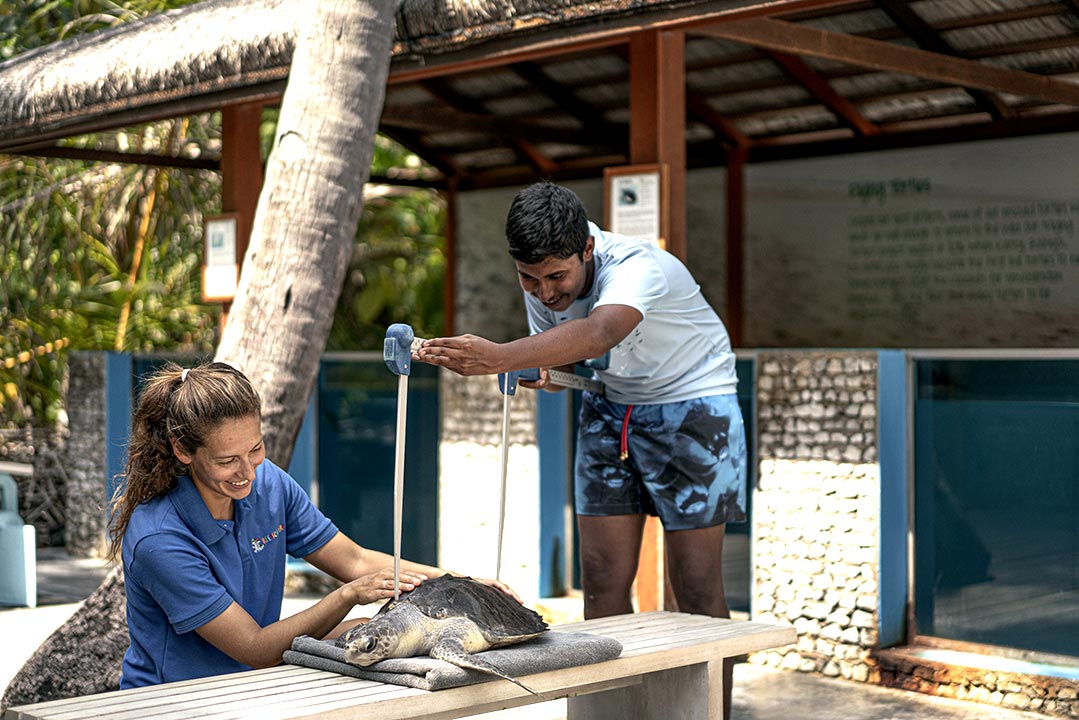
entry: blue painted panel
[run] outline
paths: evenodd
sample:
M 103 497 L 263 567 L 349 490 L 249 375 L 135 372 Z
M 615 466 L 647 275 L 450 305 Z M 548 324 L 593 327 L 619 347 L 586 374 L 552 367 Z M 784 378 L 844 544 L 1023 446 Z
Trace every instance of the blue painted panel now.
M 317 479 L 317 467 L 316 428 L 317 423 L 316 410 L 318 393 L 314 392 L 311 396 L 301 427 L 295 442 L 289 465 L 287 469 L 289 473 L 303 488 L 308 495 L 312 495 L 312 491 Z
M 880 475 L 880 501 L 879 642 L 884 647 L 906 642 L 906 610 L 908 598 L 908 558 L 907 551 L 908 505 L 907 431 L 908 389 L 906 352 L 891 350 L 878 352 L 878 437 Z
M 572 517 L 572 512 L 573 439 L 576 428 L 572 413 L 571 392 L 554 393 L 538 392 L 537 397 L 537 417 L 539 452 L 540 494 L 540 574 L 539 593 L 545 597 L 556 597 L 564 595 L 570 587 L 572 570 L 566 566 L 567 542 L 572 543 L 573 527 L 566 527 L 566 517 Z
M 398 377 L 387 369 L 381 357 L 370 359 L 323 359 L 318 384 L 317 474 L 319 482 L 319 507 L 346 535 L 365 547 L 393 553 L 393 498 Z M 438 368 L 416 362 L 409 377 L 406 422 L 402 556 L 427 564 L 437 564 L 438 534 L 438 459 L 439 429 Z
M 753 556 L 750 551 L 750 540 L 753 512 L 753 492 L 756 482 L 759 462 L 755 442 L 755 400 L 756 394 L 755 371 L 755 358 L 745 358 L 736 360 L 736 373 L 738 378 L 737 397 L 740 410 L 743 418 L 744 434 L 747 444 L 746 509 L 747 523 L 728 523 L 725 530 L 727 536 L 724 546 L 723 569 L 725 593 L 729 608 L 733 611 L 749 613 L 751 609 Z
M 114 353 L 105 353 L 105 430 L 106 446 L 105 450 L 106 472 L 103 484 L 106 494 L 106 503 L 110 500 L 118 483 L 117 478 L 124 470 L 131 427 L 131 417 L 133 410 L 133 362 L 130 355 Z

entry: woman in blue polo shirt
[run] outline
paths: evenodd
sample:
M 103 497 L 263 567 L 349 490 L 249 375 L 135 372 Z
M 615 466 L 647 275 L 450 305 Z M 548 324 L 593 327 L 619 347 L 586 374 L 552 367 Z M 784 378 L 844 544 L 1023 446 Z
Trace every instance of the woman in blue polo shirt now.
M 214 363 L 187 370 L 171 363 L 148 380 L 133 418 L 125 482 L 113 502 L 110 555 L 123 557 L 130 645 L 123 659 L 121 689 L 277 665 L 295 636 L 334 637 L 358 621 L 341 622 L 353 606 L 386 599 L 393 596 L 392 556 L 356 545 L 316 508 L 292 477 L 266 459 L 261 429 L 260 399 L 245 375 L 225 363 Z M 345 583 L 309 608 L 293 616 L 279 620 L 284 587 L 286 554 L 301 558 Z M 410 590 L 426 578 L 445 574 L 439 568 L 401 561 L 401 590 Z M 486 581 L 513 595 L 511 589 L 495 581 Z

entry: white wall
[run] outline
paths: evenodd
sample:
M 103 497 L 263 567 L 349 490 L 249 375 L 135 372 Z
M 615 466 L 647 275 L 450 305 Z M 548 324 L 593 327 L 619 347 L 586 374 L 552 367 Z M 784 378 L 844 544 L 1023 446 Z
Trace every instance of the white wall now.
M 1079 240 L 1075 228 L 1079 215 L 1079 135 L 1068 134 L 754 165 L 747 172 L 746 306 L 745 345 L 799 347 L 1073 347 L 1079 339 Z

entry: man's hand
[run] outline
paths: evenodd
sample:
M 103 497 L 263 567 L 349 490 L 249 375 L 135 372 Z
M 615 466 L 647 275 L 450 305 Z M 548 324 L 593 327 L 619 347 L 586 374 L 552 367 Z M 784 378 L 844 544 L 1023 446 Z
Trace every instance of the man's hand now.
M 523 602 L 516 592 L 508 585 L 496 579 L 482 578 L 473 578 L 477 581 L 495 588 L 510 596 L 519 603 Z
M 518 384 L 523 387 L 539 390 L 544 389 L 556 390 L 560 388 L 551 383 L 549 370 L 545 368 L 539 368 L 539 378 L 534 381 L 529 381 L 518 378 Z
M 468 334 L 454 337 L 427 339 L 412 357 L 416 360 L 444 367 L 465 376 L 497 373 L 504 369 L 500 366 L 501 356 L 501 345 L 475 335 Z

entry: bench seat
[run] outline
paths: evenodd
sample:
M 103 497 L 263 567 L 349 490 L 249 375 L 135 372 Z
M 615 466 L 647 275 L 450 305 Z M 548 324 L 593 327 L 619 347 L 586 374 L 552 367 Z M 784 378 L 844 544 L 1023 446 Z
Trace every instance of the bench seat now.
M 115 720 L 168 720 L 254 718 L 261 720 L 300 718 L 386 720 L 459 718 L 544 701 L 512 684 L 498 680 L 432 692 L 348 677 L 325 671 L 282 664 L 272 668 L 9 708 L 4 720 L 83 720 L 94 717 Z M 613 637 L 623 643 L 623 655 L 610 661 L 530 675 L 522 680 L 551 700 L 567 696 L 567 720 L 633 717 L 643 720 L 722 719 L 722 659 L 793 643 L 796 638 L 794 628 L 661 611 L 596 619 L 552 627 L 552 631 L 589 632 Z

